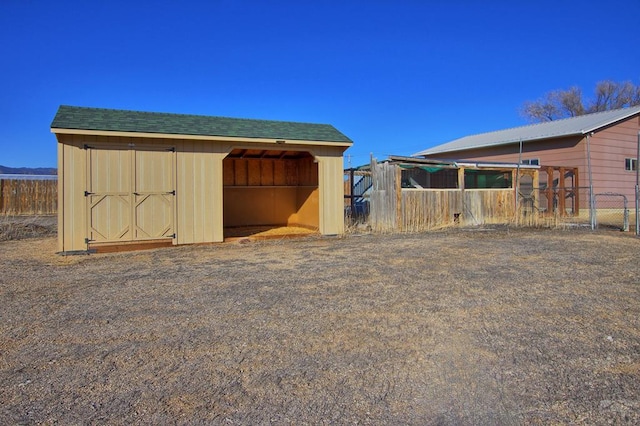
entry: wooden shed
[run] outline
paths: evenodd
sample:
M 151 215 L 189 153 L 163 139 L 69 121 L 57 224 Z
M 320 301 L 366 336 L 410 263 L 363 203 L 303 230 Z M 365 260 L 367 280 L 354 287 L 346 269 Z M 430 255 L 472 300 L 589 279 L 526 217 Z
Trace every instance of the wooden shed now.
M 344 230 L 343 205 L 342 154 L 353 142 L 331 125 L 91 108 L 68 106 L 61 106 L 50 126 L 58 141 L 58 248 L 60 252 L 84 251 L 106 246 L 133 244 L 184 244 L 222 242 L 228 227 L 251 226 L 301 226 L 313 229 L 324 235 L 342 234 Z

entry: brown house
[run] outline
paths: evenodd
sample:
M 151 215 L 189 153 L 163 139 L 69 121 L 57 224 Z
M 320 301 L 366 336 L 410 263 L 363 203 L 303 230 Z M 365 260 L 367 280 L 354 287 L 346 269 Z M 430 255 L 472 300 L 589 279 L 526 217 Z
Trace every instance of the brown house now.
M 441 160 L 450 159 L 476 161 L 493 161 L 529 164 L 533 165 L 574 167 L 579 170 L 580 186 L 589 186 L 590 174 L 594 194 L 612 192 L 623 194 L 631 201 L 635 196 L 636 163 L 638 136 L 640 129 L 640 106 L 585 115 L 571 118 L 468 136 L 418 152 L 414 156 Z

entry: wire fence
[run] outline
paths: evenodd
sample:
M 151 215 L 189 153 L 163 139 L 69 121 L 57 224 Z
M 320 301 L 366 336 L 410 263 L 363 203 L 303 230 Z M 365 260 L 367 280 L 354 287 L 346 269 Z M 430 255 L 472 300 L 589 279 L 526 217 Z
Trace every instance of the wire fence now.
M 594 205 L 595 209 L 594 226 L 602 228 L 606 227 L 611 228 L 619 228 L 624 231 L 629 231 L 629 205 L 627 197 L 623 194 L 607 192 L 605 193 L 598 193 L 594 194 Z
M 541 187 L 518 191 L 521 216 L 533 215 L 537 217 L 543 217 L 552 218 L 557 225 L 574 226 L 588 226 L 593 229 L 600 228 L 618 229 L 629 232 L 631 222 L 634 217 L 629 200 L 624 194 L 610 192 L 594 193 L 592 200 L 590 187 L 579 187 L 553 188 Z

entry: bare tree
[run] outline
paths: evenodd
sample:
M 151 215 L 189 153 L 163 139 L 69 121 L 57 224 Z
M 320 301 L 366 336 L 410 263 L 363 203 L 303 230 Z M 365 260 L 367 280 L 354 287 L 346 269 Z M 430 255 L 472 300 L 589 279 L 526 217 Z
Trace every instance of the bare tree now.
M 556 90 L 549 92 L 542 98 L 538 100 L 525 102 L 520 111 L 522 115 L 532 121 L 542 122 L 578 116 L 589 113 L 609 110 L 632 106 L 640 105 L 640 86 L 636 86 L 629 81 L 620 83 L 606 80 L 597 83 L 593 100 L 585 101 L 580 88 L 574 86 L 566 90 Z
M 550 121 L 562 118 L 571 117 L 584 114 L 585 112 L 582 100 L 582 93 L 580 88 L 576 87 L 572 87 L 567 90 L 556 90 L 549 92 L 542 98 L 536 101 L 529 101 L 525 102 L 520 113 L 532 121 Z
M 628 81 L 620 83 L 606 80 L 598 83 L 595 90 L 595 98 L 589 105 L 588 112 L 596 112 L 622 108 L 640 104 L 640 86 L 636 86 Z

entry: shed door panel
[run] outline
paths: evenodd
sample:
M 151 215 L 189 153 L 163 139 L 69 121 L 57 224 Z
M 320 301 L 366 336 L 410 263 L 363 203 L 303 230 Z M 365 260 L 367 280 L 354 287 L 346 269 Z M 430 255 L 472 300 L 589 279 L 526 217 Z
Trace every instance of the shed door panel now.
M 88 239 L 92 242 L 119 242 L 171 238 L 174 234 L 173 216 L 175 194 L 173 182 L 173 162 L 174 152 L 165 150 L 133 150 L 126 148 L 111 148 L 107 149 L 88 148 L 88 188 L 87 192 L 89 219 Z
M 98 242 L 128 240 L 132 239 L 131 214 L 131 199 L 130 195 L 131 181 L 130 176 L 131 164 L 129 150 L 113 150 L 89 149 L 88 157 L 88 183 L 89 239 Z
M 135 239 L 171 238 L 173 234 L 173 203 L 175 195 L 173 180 L 173 153 L 168 151 L 135 151 L 135 187 L 133 192 L 135 205 L 134 211 L 135 229 Z

